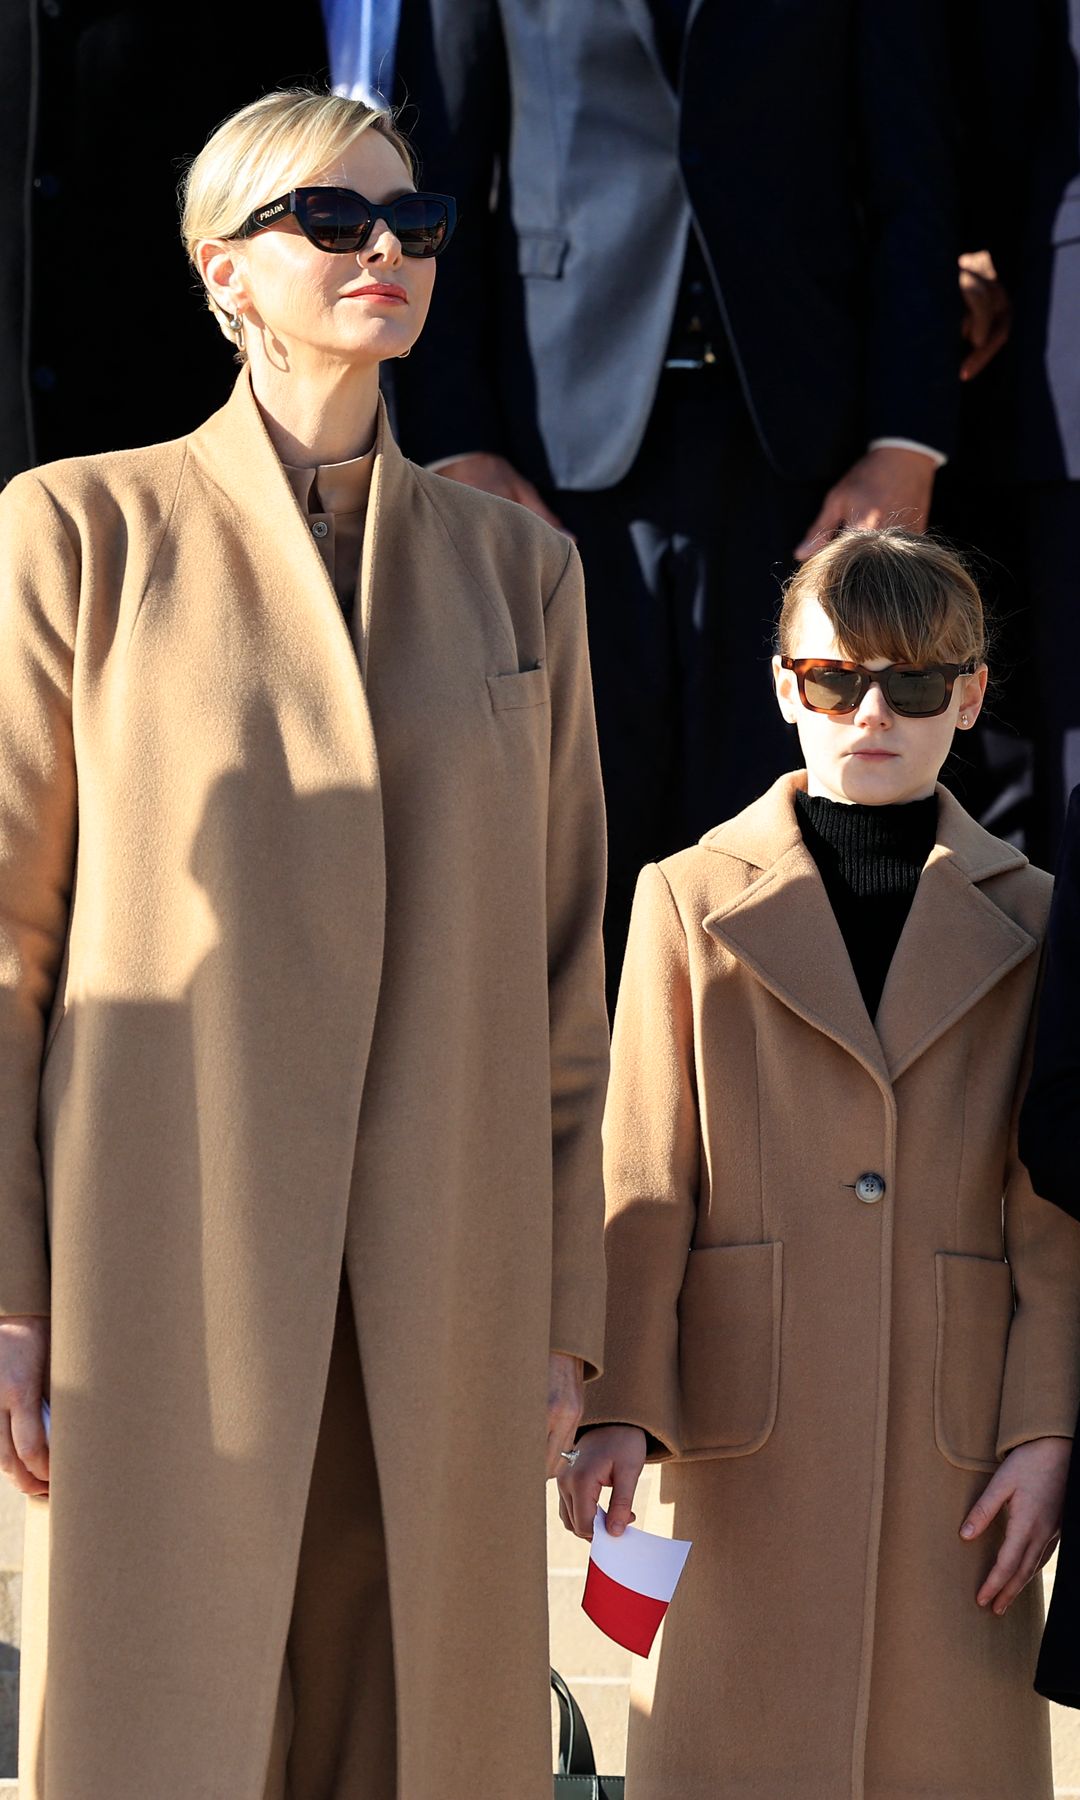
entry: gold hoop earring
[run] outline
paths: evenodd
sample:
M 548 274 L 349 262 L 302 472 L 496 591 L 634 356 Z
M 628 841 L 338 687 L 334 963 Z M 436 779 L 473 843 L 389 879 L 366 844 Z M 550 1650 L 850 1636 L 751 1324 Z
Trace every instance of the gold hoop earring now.
M 403 360 L 411 354 L 412 345 L 406 351 L 399 353 L 397 360 Z

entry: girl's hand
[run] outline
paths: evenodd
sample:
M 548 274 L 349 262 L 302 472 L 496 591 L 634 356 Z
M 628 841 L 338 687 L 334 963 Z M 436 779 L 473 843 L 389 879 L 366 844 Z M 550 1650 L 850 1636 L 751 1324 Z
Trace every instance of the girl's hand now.
M 979 1607 L 992 1605 L 995 1614 L 1001 1617 L 1054 1551 L 1060 1529 L 1065 1488 L 1072 1448 L 1072 1439 L 1048 1436 L 1016 1447 L 1003 1461 L 961 1527 L 960 1536 L 969 1542 L 979 1538 L 1004 1507 L 1008 1510 L 1005 1535 L 996 1560 L 976 1596 Z
M 632 1508 L 635 1491 L 645 1461 L 647 1445 L 645 1432 L 636 1426 L 612 1425 L 588 1430 L 579 1441 L 579 1458 L 573 1466 L 565 1464 L 558 1478 L 560 1494 L 560 1516 L 566 1528 L 579 1537 L 591 1541 L 594 1520 L 602 1488 L 609 1487 L 613 1490 L 607 1517 L 607 1530 L 618 1537 L 635 1517 Z
M 48 1495 L 49 1455 L 41 1409 L 44 1395 L 50 1344 L 50 1319 L 42 1316 L 10 1316 L 0 1320 L 0 1470 L 22 1493 L 32 1496 Z
M 547 1477 L 551 1478 L 569 1466 L 561 1456 L 562 1451 L 572 1449 L 584 1406 L 584 1364 L 580 1358 L 560 1353 L 552 1353 L 549 1358 L 549 1373 L 547 1419 Z

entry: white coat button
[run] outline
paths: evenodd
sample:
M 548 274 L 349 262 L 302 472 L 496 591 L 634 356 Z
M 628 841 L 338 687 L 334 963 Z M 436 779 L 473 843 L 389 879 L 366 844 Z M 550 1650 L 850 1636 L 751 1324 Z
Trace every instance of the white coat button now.
M 886 1184 L 881 1175 L 875 1172 L 865 1172 L 857 1180 L 854 1185 L 855 1194 L 860 1201 L 870 1204 L 879 1201 L 884 1195 L 886 1191 Z
M 325 538 L 328 532 L 329 527 L 325 520 L 317 520 L 311 525 L 312 534 L 319 539 Z

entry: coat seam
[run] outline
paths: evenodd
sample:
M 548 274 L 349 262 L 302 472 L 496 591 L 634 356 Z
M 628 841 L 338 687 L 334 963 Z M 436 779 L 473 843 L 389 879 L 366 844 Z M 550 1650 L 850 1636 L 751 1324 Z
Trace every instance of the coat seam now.
M 173 495 L 149 561 L 126 641 L 130 645 L 140 618 L 162 547 L 171 528 L 188 462 L 189 446 L 185 440 Z
M 866 1753 L 872 1685 L 875 1630 L 886 1468 L 891 1365 L 891 1325 L 893 1269 L 894 1203 L 891 1199 L 882 1217 L 882 1240 L 879 1259 L 880 1281 L 880 1303 L 873 1485 L 872 1489 L 864 1593 L 863 1627 L 852 1751 L 851 1778 L 851 1800 L 864 1800 Z M 890 1188 L 895 1186 L 897 1136 L 894 1096 L 886 1104 L 886 1164 Z

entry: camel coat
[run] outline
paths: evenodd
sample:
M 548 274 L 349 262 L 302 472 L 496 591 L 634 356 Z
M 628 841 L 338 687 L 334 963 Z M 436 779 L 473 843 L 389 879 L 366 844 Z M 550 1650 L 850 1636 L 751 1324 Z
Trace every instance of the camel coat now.
M 599 1127 L 608 1052 L 600 948 L 604 839 L 578 556 L 528 512 L 414 468 L 399 454 L 381 418 L 353 640 L 243 375 L 229 403 L 187 440 L 49 466 L 15 479 L 0 500 L 0 1313 L 53 1312 L 51 1501 L 29 1508 L 22 1800 L 257 1800 L 263 1789 L 344 1256 L 350 1280 L 387 1537 L 403 1800 L 472 1800 L 479 1770 L 494 1790 L 550 1800 L 544 1538 L 544 1414 L 549 1346 L 599 1365 L 604 1315 Z
M 966 1511 L 1006 1451 L 1041 1434 L 1073 1435 L 1080 1364 L 1080 1227 L 1035 1196 L 1015 1152 L 1015 1127 L 1051 880 L 984 831 L 940 788 L 939 828 L 872 1026 L 820 877 L 799 831 L 791 795 L 806 776 L 789 775 L 735 820 L 641 877 L 616 1023 L 605 1138 L 609 1249 L 608 1374 L 589 1391 L 589 1418 L 640 1424 L 667 1452 L 652 1526 L 695 1541 L 657 1656 L 639 1668 L 629 1750 L 627 1800 L 1011 1800 L 1051 1800 L 1047 1709 L 1031 1690 L 1042 1610 L 1035 1586 L 1001 1620 L 977 1610 L 973 1598 L 996 1544 L 968 1546 L 957 1536 Z

